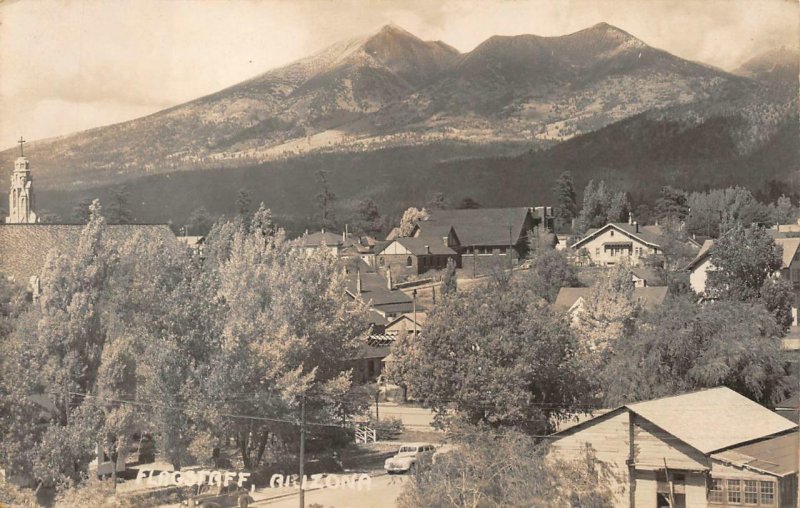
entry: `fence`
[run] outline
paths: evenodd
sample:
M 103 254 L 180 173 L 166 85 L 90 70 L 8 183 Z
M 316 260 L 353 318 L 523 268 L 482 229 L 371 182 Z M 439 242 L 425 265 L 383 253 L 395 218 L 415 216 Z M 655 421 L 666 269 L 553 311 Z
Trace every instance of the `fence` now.
M 377 438 L 376 429 L 365 426 L 358 426 L 355 430 L 355 439 L 356 443 L 367 444 L 371 442 L 376 442 Z

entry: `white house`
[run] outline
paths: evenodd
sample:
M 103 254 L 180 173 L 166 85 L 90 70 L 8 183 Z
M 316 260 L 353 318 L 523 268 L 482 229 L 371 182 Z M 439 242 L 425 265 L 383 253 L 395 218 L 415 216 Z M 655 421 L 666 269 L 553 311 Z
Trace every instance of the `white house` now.
M 572 250 L 585 252 L 590 262 L 595 265 L 612 266 L 625 261 L 632 266 L 638 266 L 645 257 L 654 255 L 662 252 L 662 232 L 660 226 L 641 226 L 637 223 L 610 223 L 600 228 L 589 230 L 583 238 L 571 246 Z
M 680 395 L 625 405 L 551 435 L 551 453 L 553 457 L 569 460 L 584 459 L 588 450 L 594 457 L 596 470 L 610 477 L 615 498 L 613 506 L 643 508 L 721 508 L 726 507 L 793 508 L 797 507 L 798 425 L 724 386 Z

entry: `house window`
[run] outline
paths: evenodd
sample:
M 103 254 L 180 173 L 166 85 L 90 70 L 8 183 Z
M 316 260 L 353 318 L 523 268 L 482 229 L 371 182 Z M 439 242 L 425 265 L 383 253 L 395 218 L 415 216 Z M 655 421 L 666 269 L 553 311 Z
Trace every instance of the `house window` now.
M 506 255 L 507 251 L 507 248 L 503 247 L 498 249 L 498 254 L 501 255 Z
M 744 480 L 744 504 L 756 505 L 758 502 L 758 481 L 752 480 Z
M 724 503 L 725 500 L 723 488 L 723 484 L 722 480 L 711 478 L 710 483 L 708 497 L 709 502 L 716 503 Z
M 729 479 L 727 482 L 727 499 L 728 503 L 742 503 L 741 480 L 737 480 Z
M 614 236 L 614 232 L 612 229 L 610 232 L 610 236 L 612 237 Z
M 380 257 L 379 260 L 379 264 L 380 266 L 384 266 L 385 264 L 385 259 L 384 257 Z
M 413 260 L 411 256 L 409 256 L 408 258 L 407 256 L 406 265 L 408 267 L 412 267 L 413 265 Z
M 760 481 L 760 505 L 773 505 L 775 500 L 775 483 L 768 481 Z
M 600 249 L 598 246 L 595 250 L 595 255 L 598 256 L 600 255 Z

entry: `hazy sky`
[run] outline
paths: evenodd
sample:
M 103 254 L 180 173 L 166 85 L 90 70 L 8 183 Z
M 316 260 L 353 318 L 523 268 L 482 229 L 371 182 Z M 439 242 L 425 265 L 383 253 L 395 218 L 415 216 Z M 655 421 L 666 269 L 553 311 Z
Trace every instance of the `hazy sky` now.
M 704 62 L 729 70 L 760 51 L 781 46 L 798 46 L 798 0 L 392 0 L 290 0 L 280 1 L 234 0 L 40 0 L 0 1 L 0 147 L 10 147 L 19 136 L 38 139 L 134 118 L 207 94 L 309 54 L 339 40 L 372 32 L 392 22 L 425 39 L 440 39 L 466 52 L 493 34 L 558 35 L 573 32 L 604 21 L 624 29 L 648 43 L 682 57 Z

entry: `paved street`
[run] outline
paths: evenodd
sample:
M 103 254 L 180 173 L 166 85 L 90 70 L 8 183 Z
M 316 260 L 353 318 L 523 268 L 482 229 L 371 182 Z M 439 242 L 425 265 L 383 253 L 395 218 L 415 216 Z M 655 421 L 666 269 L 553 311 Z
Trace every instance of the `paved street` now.
M 327 508 L 389 508 L 394 506 L 404 484 L 408 479 L 408 475 L 391 475 L 381 474 L 373 477 L 369 489 L 356 490 L 348 488 L 340 489 L 324 489 L 312 491 L 305 493 L 305 505 L 319 504 Z M 260 500 L 250 506 L 258 507 L 296 508 L 298 504 L 298 496 L 295 494 L 290 496 L 269 500 Z

